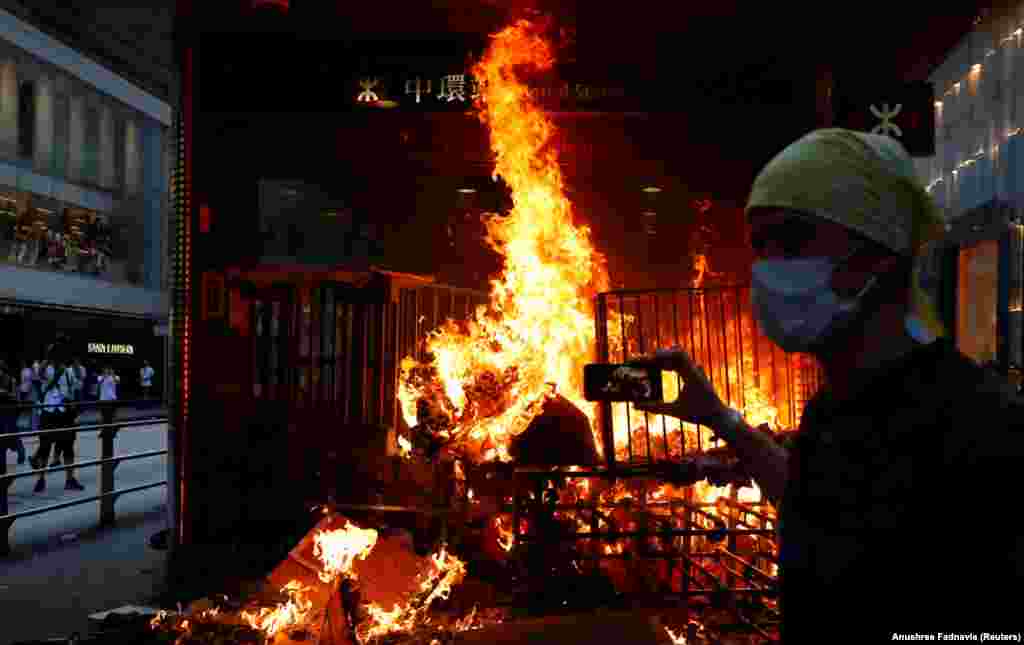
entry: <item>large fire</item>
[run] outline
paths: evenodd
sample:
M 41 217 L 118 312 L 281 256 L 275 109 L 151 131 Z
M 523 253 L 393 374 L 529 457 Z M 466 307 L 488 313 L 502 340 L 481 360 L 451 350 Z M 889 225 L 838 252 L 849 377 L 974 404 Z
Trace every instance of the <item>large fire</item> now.
M 203 626 L 220 625 L 245 626 L 260 634 L 269 642 L 279 634 L 302 629 L 311 631 L 322 630 L 327 618 L 328 606 L 316 606 L 312 599 L 314 589 L 293 579 L 280 590 L 287 599 L 274 606 L 236 612 L 224 612 L 215 607 L 198 606 L 188 612 L 180 611 L 176 614 L 162 612 L 150 623 L 154 629 L 183 632 L 179 642 L 188 642 L 186 636 Z M 367 603 L 362 607 L 359 623 L 355 627 L 361 643 L 370 643 L 397 632 L 408 633 L 430 622 L 429 610 L 434 601 L 447 599 L 466 574 L 465 564 L 442 546 L 437 553 L 428 558 L 426 570 L 422 572 L 418 591 L 401 603 L 387 609 L 374 603 Z M 347 520 L 340 529 L 316 531 L 314 552 L 319 564 L 318 579 L 333 592 L 339 579 L 356 580 L 355 566 L 356 559 L 365 559 L 377 544 L 378 534 L 374 529 L 362 529 Z M 480 628 L 482 621 L 475 608 L 470 614 L 455 622 L 450 628 L 453 632 Z
M 592 296 L 609 287 L 603 257 L 594 249 L 588 228 L 574 223 L 573 205 L 566 195 L 556 149 L 550 145 L 554 129 L 549 117 L 535 104 L 521 73 L 549 69 L 554 63 L 551 47 L 534 24 L 523 19 L 492 36 L 491 45 L 472 72 L 480 82 L 479 117 L 488 128 L 495 161 L 494 178 L 501 177 L 512 190 L 513 209 L 504 217 L 493 217 L 487 224 L 487 243 L 504 258 L 502 275 L 492 281 L 489 307 L 480 307 L 468 325 L 449 321 L 427 339 L 427 349 L 433 359 L 430 365 L 417 365 L 413 359 L 405 359 L 400 397 L 403 415 L 411 428 L 421 421 L 418 406 L 433 405 L 433 416 L 444 420 L 434 431 L 459 441 L 473 460 L 510 460 L 508 449 L 512 438 L 525 430 L 550 394 L 559 393 L 581 409 L 593 422 L 596 407 L 582 399 L 582 366 L 592 358 L 594 343 Z
M 592 244 L 589 228 L 575 224 L 573 205 L 566 195 L 557 151 L 551 143 L 555 127 L 531 96 L 522 74 L 546 70 L 554 64 L 552 50 L 538 26 L 523 19 L 492 36 L 491 45 L 473 71 L 480 82 L 479 117 L 488 128 L 495 161 L 494 178 L 501 177 L 511 189 L 513 206 L 506 217 L 495 216 L 487 222 L 487 243 L 502 256 L 504 269 L 491 283 L 490 302 L 467 321 L 449 320 L 425 338 L 428 360 L 423 364 L 410 357 L 403 359 L 399 400 L 406 425 L 426 429 L 445 443 L 456 444 L 470 461 L 511 460 L 509 450 L 512 439 L 524 431 L 552 394 L 559 393 L 583 411 L 591 421 L 598 451 L 605 452 L 596 421 L 596 406 L 582 399 L 582 367 L 594 357 L 595 339 L 593 297 L 610 286 L 604 259 Z M 751 423 L 777 429 L 778 413 L 771 400 L 747 380 L 741 396 L 727 402 L 741 409 Z M 632 432 L 646 423 L 643 413 L 614 404 L 614 448 L 621 453 Z M 674 436 L 674 455 L 711 446 L 706 431 L 698 445 L 696 428 L 671 419 L 653 421 L 667 424 Z M 696 254 L 694 287 L 699 287 L 711 272 L 706 255 Z M 619 323 L 608 325 L 613 351 L 625 343 Z M 631 325 L 631 315 L 612 310 L 608 318 Z M 666 398 L 676 395 L 675 375 L 666 379 Z M 735 369 L 728 377 L 733 393 L 740 394 Z M 698 322 L 706 319 L 702 294 Z M 745 315 L 741 323 L 753 333 L 751 320 Z M 412 445 L 403 438 L 402 451 L 409 454 Z M 745 371 L 752 372 L 747 347 Z

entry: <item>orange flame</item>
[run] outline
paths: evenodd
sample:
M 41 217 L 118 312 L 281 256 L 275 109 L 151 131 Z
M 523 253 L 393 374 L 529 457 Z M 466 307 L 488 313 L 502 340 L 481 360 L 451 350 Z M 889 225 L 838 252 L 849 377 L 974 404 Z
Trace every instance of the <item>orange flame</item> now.
M 452 588 L 463 580 L 466 574 L 465 564 L 459 559 L 448 553 L 444 546 L 430 558 L 430 565 L 421 582 L 419 593 L 403 605 L 396 605 L 390 610 L 386 610 L 373 602 L 366 606 L 366 618 L 359 627 L 357 631 L 360 641 L 365 643 L 396 632 L 408 632 L 429 620 L 426 612 L 434 600 L 449 598 Z M 471 616 L 466 624 L 473 622 Z M 472 615 L 477 611 L 474 607 Z
M 592 311 L 592 295 L 609 287 L 605 264 L 591 242 L 589 228 L 573 224 L 573 205 L 566 196 L 556 150 L 550 144 L 555 127 L 536 104 L 520 74 L 525 69 L 541 71 L 553 66 L 552 49 L 535 24 L 523 19 L 492 36 L 490 47 L 472 72 L 481 84 L 480 119 L 489 128 L 491 148 L 495 156 L 494 178 L 501 177 L 511 189 L 513 207 L 506 217 L 494 217 L 487 222 L 487 243 L 505 259 L 502 274 L 491 282 L 490 303 L 462 327 L 451 321 L 429 335 L 426 343 L 446 399 L 441 405 L 475 460 L 493 459 L 508 461 L 510 440 L 525 430 L 553 388 L 594 419 L 596 406 L 582 399 L 582 366 L 591 358 L 595 334 Z M 410 427 L 417 425 L 416 403 L 425 393 L 406 376 L 400 394 L 403 413 Z M 483 397 L 477 393 L 482 382 L 500 383 L 500 392 L 489 389 Z M 402 365 L 407 374 L 416 362 L 406 358 Z
M 340 575 L 355 577 L 353 566 L 356 558 L 365 559 L 369 554 L 376 543 L 378 535 L 374 529 L 361 529 L 347 521 L 344 527 L 331 531 L 319 531 L 314 537 L 314 555 L 321 560 L 323 567 L 319 574 L 321 581 L 327 583 L 335 579 Z
M 161 611 L 150 623 L 151 629 L 170 629 L 188 634 L 195 624 L 217 621 L 230 623 L 239 620 L 253 629 L 260 631 L 269 639 L 284 631 L 312 625 L 325 608 L 315 608 L 310 596 L 311 588 L 293 579 L 280 590 L 289 597 L 275 607 L 262 607 L 255 611 L 246 610 L 233 615 L 221 615 L 216 607 L 200 610 L 196 608 L 184 613 L 180 606 L 177 614 Z M 418 594 L 387 612 L 375 604 L 367 605 L 367 618 L 358 628 L 362 643 L 398 631 L 409 631 L 430 621 L 427 611 L 435 600 L 448 598 L 453 588 L 466 577 L 465 563 L 442 548 L 428 559 L 428 569 L 423 577 Z M 314 552 L 323 566 L 317 577 L 324 583 L 330 583 L 342 575 L 353 577 L 355 560 L 366 558 L 377 542 L 377 531 L 370 529 L 362 529 L 347 521 L 341 529 L 318 532 L 314 537 Z M 455 624 L 453 630 L 460 631 L 478 628 L 480 620 L 476 608 Z
M 291 581 L 281 590 L 290 597 L 287 601 L 275 608 L 262 608 L 257 612 L 242 611 L 242 618 L 253 628 L 264 632 L 268 637 L 272 637 L 280 631 L 305 624 L 310 616 L 314 604 L 308 599 L 307 595 L 310 589 L 301 585 L 298 581 Z
M 511 552 L 515 545 L 515 540 L 514 531 L 505 527 L 500 516 L 496 516 L 494 519 L 494 524 L 498 532 L 497 539 L 499 547 L 506 552 Z

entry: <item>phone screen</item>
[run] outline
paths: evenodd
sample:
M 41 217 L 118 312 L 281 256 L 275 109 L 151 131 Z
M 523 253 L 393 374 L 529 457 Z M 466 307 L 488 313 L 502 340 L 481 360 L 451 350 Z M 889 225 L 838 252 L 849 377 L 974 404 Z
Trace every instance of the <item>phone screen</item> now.
M 663 398 L 661 372 L 659 368 L 650 368 L 619 364 L 589 364 L 584 366 L 584 398 L 589 401 L 636 402 L 661 402 Z

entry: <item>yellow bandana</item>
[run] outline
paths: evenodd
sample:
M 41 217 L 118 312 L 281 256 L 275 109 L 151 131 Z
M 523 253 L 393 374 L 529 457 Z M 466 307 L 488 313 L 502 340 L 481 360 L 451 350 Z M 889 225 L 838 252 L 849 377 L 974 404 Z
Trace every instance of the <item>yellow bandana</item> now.
M 915 258 L 908 331 L 921 342 L 929 342 L 945 334 L 934 305 L 922 287 L 924 259 L 945 231 L 943 219 L 932 199 L 918 179 L 910 156 L 898 141 L 886 136 L 833 128 L 813 131 L 785 148 L 765 166 L 755 180 L 746 209 L 747 213 L 754 208 L 775 208 L 799 211 L 840 224 L 898 253 Z

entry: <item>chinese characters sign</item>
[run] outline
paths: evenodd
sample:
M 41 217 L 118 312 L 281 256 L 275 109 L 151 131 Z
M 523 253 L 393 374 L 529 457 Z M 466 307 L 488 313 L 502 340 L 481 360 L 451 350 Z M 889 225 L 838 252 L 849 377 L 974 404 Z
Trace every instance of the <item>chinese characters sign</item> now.
M 465 73 L 435 75 L 369 74 L 361 75 L 351 83 L 350 94 L 353 103 L 358 106 L 380 108 L 403 107 L 427 111 L 464 111 L 469 109 L 480 95 L 480 83 L 470 75 Z M 624 87 L 601 87 L 579 83 L 560 82 L 556 84 L 535 85 L 530 88 L 531 93 L 538 102 L 550 109 L 583 110 L 622 109 L 625 100 L 632 98 Z

